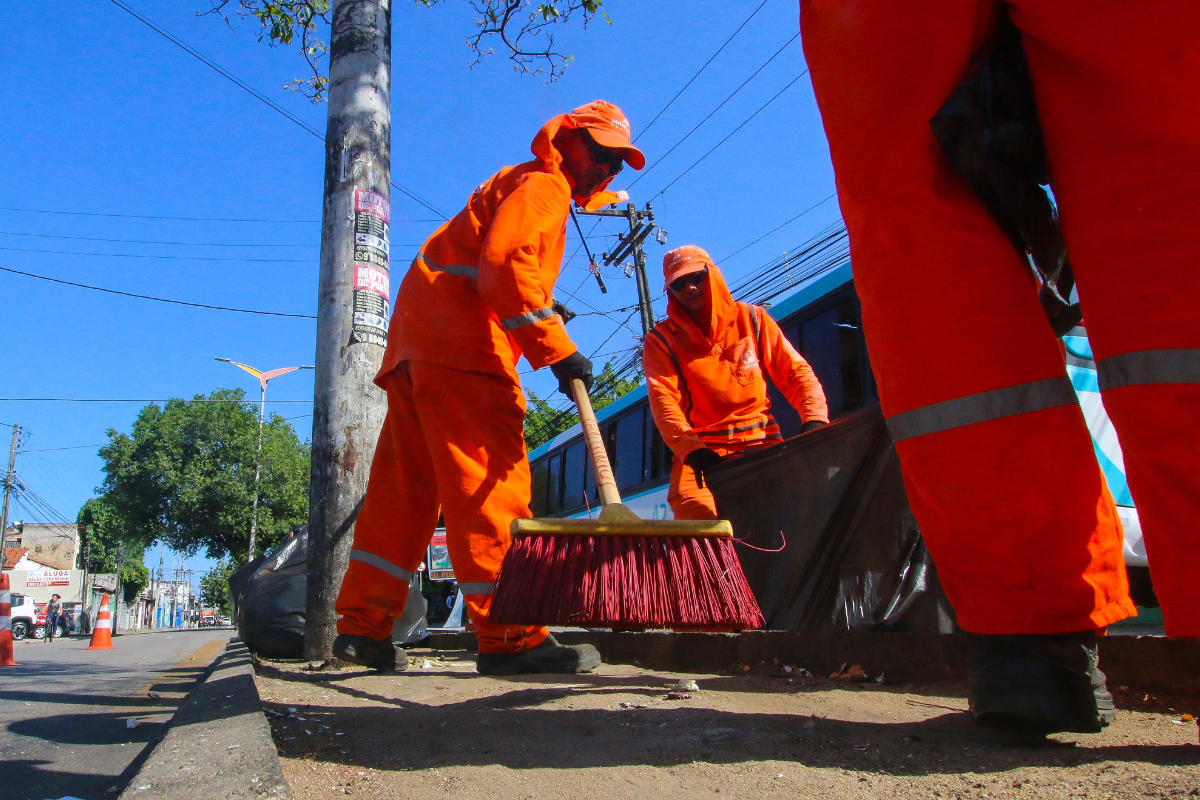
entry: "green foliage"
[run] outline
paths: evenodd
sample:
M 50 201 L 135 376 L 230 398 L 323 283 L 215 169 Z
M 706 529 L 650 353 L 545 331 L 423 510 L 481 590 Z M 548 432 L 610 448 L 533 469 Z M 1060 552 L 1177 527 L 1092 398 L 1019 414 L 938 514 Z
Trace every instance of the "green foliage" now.
M 602 0 L 543 0 L 535 4 L 529 0 L 471 0 L 477 33 L 466 41 L 477 63 L 494 52 L 486 43 L 497 38 L 518 72 L 533 75 L 545 75 L 550 82 L 560 77 L 573 56 L 555 50 L 553 33 L 549 26 L 566 23 L 574 16 L 581 16 L 584 28 L 598 14 L 611 25 Z M 315 103 L 327 99 L 328 80 L 319 62 L 329 51 L 327 40 L 331 8 L 330 0 L 210 0 L 211 6 L 197 15 L 215 14 L 232 27 L 228 9 L 238 17 L 254 19 L 259 26 L 258 39 L 273 46 L 291 46 L 299 37 L 299 48 L 311 72 L 309 77 L 290 81 L 285 88 L 305 94 Z M 415 5 L 428 8 L 442 4 L 446 0 L 414 0 Z M 534 42 L 532 49 L 525 42 Z
M 228 588 L 228 578 L 236 570 L 236 566 L 230 560 L 222 560 L 215 565 L 212 570 L 204 575 L 200 580 L 201 601 L 205 607 L 217 609 L 220 615 L 231 616 L 231 609 Z
M 140 594 L 149 584 L 149 571 L 140 560 L 131 560 L 123 562 L 120 577 L 122 593 L 126 605 L 133 603 Z
M 244 563 L 247 555 L 258 431 L 257 410 L 243 401 L 242 389 L 218 389 L 208 396 L 196 395 L 197 403 L 174 398 L 162 407 L 152 404 L 142 408 L 129 434 L 108 430 L 109 443 L 100 449 L 106 477 L 97 502 L 85 507 L 104 532 L 143 545 L 157 540 L 188 556 L 204 550 L 208 557 Z M 278 543 L 290 529 L 307 520 L 310 467 L 310 445 L 300 442 L 291 426 L 275 413 L 264 423 L 256 548 L 263 550 Z
M 548 402 L 530 390 L 525 389 L 529 401 L 524 423 L 524 435 L 527 448 L 531 451 L 579 422 L 578 414 L 573 410 L 561 410 L 553 408 Z M 633 378 L 618 378 L 610 360 L 595 379 L 590 397 L 594 410 L 599 410 L 641 385 L 640 375 Z

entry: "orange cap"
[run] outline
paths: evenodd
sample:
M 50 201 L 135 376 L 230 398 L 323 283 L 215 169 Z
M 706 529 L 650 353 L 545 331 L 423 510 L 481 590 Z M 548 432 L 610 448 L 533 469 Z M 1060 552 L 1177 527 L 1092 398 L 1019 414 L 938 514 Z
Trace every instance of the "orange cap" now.
M 587 128 L 595 141 L 602 146 L 624 151 L 624 160 L 633 168 L 639 170 L 645 166 L 646 159 L 643 153 L 632 144 L 630 123 L 623 113 L 617 106 L 602 100 L 597 100 L 579 107 L 567 115 L 576 127 Z
M 663 268 L 665 283 L 668 286 L 682 276 L 704 270 L 709 266 L 715 266 L 711 256 L 703 249 L 694 245 L 686 245 L 669 251 L 664 257 Z

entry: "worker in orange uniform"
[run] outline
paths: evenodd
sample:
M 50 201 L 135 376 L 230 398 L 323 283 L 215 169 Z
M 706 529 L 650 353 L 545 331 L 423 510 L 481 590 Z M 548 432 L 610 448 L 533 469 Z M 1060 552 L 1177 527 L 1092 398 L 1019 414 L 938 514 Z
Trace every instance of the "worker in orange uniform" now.
M 779 427 L 772 415 L 763 368 L 801 417 L 803 433 L 828 423 L 828 409 L 823 389 L 809 365 L 784 336 L 775 321 L 758 306 L 735 302 L 709 253 L 690 244 L 667 253 L 662 264 L 668 296 L 668 317 L 645 338 L 643 360 L 652 415 L 667 445 L 675 453 L 668 497 L 675 519 L 717 519 L 716 501 L 704 481 L 704 472 L 726 457 L 783 441 Z
M 598 100 L 548 121 L 532 141 L 533 160 L 501 170 L 475 189 L 463 211 L 444 224 L 422 245 L 399 289 L 383 364 L 375 382 L 387 392 L 389 407 L 374 458 L 366 498 L 356 522 L 350 561 L 336 604 L 338 633 L 333 648 L 336 657 L 378 669 L 401 669 L 391 639 L 393 621 L 403 610 L 410 580 L 421 562 L 442 511 L 450 556 L 479 640 L 478 671 L 485 674 L 589 671 L 600 662 L 593 646 L 560 646 L 544 627 L 500 626 L 488 621 L 491 586 L 510 542 L 509 529 L 513 518 L 530 516 L 530 473 L 523 436 L 524 398 L 515 367 L 522 354 L 534 369 L 550 366 L 565 392 L 571 379 L 592 383 L 592 365 L 567 336 L 552 293 L 562 262 L 570 201 L 584 202 L 603 190 L 626 163 L 640 170 L 645 156 L 631 144 L 629 123 L 617 106 Z
M 970 706 L 980 723 L 1042 731 L 1097 731 L 1113 719 L 1112 702 L 1097 664 L 1096 631 L 1135 613 L 1124 571 L 1121 528 L 1075 394 L 1027 268 L 986 209 L 944 158 L 928 124 L 990 38 L 1004 10 L 1022 34 L 1067 249 L 1074 269 L 1105 406 L 1117 429 L 1169 637 L 1200 637 L 1200 439 L 1194 430 L 1200 414 L 1200 195 L 1200 50 L 1194 45 L 1200 5 L 1156 0 L 1134 3 L 1117 0 L 920 0 L 914 3 L 850 3 L 843 0 L 801 0 L 803 43 L 832 155 L 874 374 L 914 511 L 960 624 L 971 635 Z

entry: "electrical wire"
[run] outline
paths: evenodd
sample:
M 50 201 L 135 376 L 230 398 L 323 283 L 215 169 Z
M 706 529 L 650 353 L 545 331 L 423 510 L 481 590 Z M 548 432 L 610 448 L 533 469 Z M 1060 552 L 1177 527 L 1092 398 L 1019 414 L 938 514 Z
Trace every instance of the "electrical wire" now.
M 245 258 L 191 256 L 144 254 L 124 254 L 51 250 L 0 246 L 0 251 L 81 256 L 94 256 L 124 258 L 135 258 L 165 260 L 181 260 L 215 262 L 285 263 L 305 263 L 315 265 L 316 261 L 312 259 Z
M 23 398 L 11 397 L 0 397 L 0 402 L 66 402 L 111 403 L 167 403 L 172 402 L 195 403 L 245 403 L 253 406 L 255 401 L 246 399 L 242 400 L 225 399 L 195 398 L 191 399 L 179 398 L 155 399 L 124 399 L 102 398 L 66 398 L 44 397 L 27 397 Z M 265 403 L 282 403 L 286 404 L 301 403 L 314 403 L 312 399 L 267 399 Z
M 38 453 L 56 451 L 79 449 L 97 448 L 107 446 L 110 442 L 100 443 L 100 444 L 50 448 L 44 448 L 33 450 L 22 450 L 18 453 Z
M 114 4 L 231 82 L 288 119 L 324 143 L 326 137 L 317 130 L 202 54 L 155 23 L 119 0 L 109 0 Z M 391 186 L 432 212 L 438 215 L 444 220 L 450 218 L 445 213 L 422 198 L 393 180 L 389 180 Z
M 244 218 L 192 217 L 88 212 L 10 207 L 0 207 L 0 211 L 22 213 L 62 215 L 112 218 L 183 221 L 241 223 L 304 224 L 320 224 L 321 220 L 256 219 Z M 439 219 L 393 219 L 388 220 L 390 224 L 399 223 L 423 223 L 444 221 Z
M 0 231 L 0 235 L 26 237 L 100 242 L 202 247 L 250 247 L 283 248 L 310 248 L 319 247 L 319 243 L 311 244 L 287 244 L 235 243 L 189 242 L 128 239 L 61 235 L 57 234 L 45 234 L 9 231 Z
M 735 251 L 719 259 L 723 262 L 740 253 L 774 233 L 799 219 L 820 206 L 837 196 L 836 190 L 835 192 L 786 221 L 767 232 Z
M 653 169 L 689 138 L 714 115 L 723 107 L 778 56 L 799 37 L 798 31 L 780 48 L 757 69 L 741 84 L 723 100 L 686 134 L 650 165 L 641 170 L 639 174 L 625 189 L 630 189 L 641 180 Z
M 809 72 L 807 68 L 798 75 L 732 131 L 728 134 L 657 193 L 651 197 L 649 202 L 654 200 L 661 196 L 677 182 L 689 173 L 717 149 L 727 141 Z
M 655 116 L 633 140 L 634 143 L 651 128 L 655 123 L 674 103 L 726 47 L 770 0 L 764 0 L 751 14 L 700 68 L 677 93 Z
M 122 296 L 184 306 L 249 314 L 293 318 L 316 319 L 315 315 L 278 312 L 237 308 L 197 303 L 133 293 L 102 287 L 73 282 L 0 266 L 1 271 L 50 282 Z

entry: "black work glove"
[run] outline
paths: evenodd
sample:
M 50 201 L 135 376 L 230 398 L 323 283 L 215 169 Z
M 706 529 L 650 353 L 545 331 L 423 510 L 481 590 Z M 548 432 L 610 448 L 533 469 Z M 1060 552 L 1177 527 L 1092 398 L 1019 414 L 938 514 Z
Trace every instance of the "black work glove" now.
M 559 389 L 570 398 L 574 399 L 570 386 L 571 379 L 581 379 L 589 391 L 593 383 L 593 367 L 592 362 L 578 351 L 576 351 L 560 361 L 549 365 L 552 371 L 559 381 Z
M 705 488 L 704 471 L 715 466 L 721 462 L 721 456 L 709 448 L 701 448 L 690 453 L 685 459 L 685 464 L 694 470 L 697 485 L 701 488 Z
M 552 309 L 562 320 L 564 325 L 577 316 L 575 312 L 572 311 L 558 300 L 553 300 L 551 304 Z
M 818 420 L 811 420 L 811 421 L 804 423 L 801 428 L 801 433 L 806 433 L 821 427 L 827 424 L 826 422 Z

